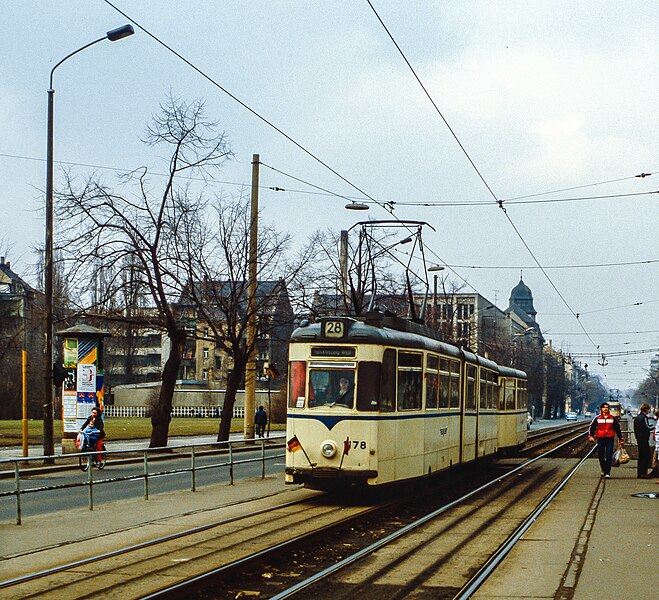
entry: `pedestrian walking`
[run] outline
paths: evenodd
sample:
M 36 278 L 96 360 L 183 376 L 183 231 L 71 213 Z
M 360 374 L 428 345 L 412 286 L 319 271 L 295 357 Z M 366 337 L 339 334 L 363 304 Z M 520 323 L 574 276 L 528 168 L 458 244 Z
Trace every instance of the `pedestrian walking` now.
M 255 420 L 256 436 L 263 438 L 268 419 L 267 414 L 262 405 L 257 408 L 258 409 L 255 414 Z
M 642 479 L 650 479 L 651 477 L 647 472 L 650 460 L 650 450 L 649 439 L 653 428 L 650 424 L 648 417 L 650 409 L 650 405 L 644 402 L 640 407 L 638 415 L 634 418 L 634 432 L 638 450 L 637 473 L 637 478 Z
M 654 410 L 654 429 L 650 438 L 654 441 L 654 447 L 651 446 L 651 461 L 650 465 L 651 469 L 650 477 L 659 477 L 659 433 L 658 429 L 659 421 L 659 408 Z
M 589 432 L 589 439 L 592 443 L 597 438 L 598 457 L 601 469 L 601 476 L 607 479 L 611 477 L 610 473 L 612 464 L 614 442 L 614 438 L 617 436 L 619 440 L 619 445 L 623 445 L 624 441 L 618 420 L 610 413 L 610 405 L 605 401 L 600 407 L 600 414 L 594 418 L 590 425 Z

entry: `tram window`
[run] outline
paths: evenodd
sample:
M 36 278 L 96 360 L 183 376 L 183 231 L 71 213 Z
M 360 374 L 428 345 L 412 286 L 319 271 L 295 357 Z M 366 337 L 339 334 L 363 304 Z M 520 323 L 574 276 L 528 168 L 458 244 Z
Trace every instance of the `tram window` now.
M 450 399 L 450 408 L 457 408 L 460 406 L 459 387 L 460 363 L 457 361 L 450 360 L 451 376 Z
M 403 367 L 422 368 L 422 359 L 423 355 L 420 353 L 403 352 L 399 352 L 398 359 L 398 363 L 399 367 Z
M 444 373 L 440 373 L 439 407 L 442 408 L 449 408 L 450 375 Z
M 422 375 L 421 371 L 408 371 L 399 369 L 398 374 L 398 410 L 417 410 L 421 408 L 421 379 Z
M 498 405 L 503 402 L 502 389 L 495 377 L 493 384 L 493 408 L 498 408 Z
M 305 391 L 306 369 L 306 361 L 291 361 L 289 373 L 289 402 L 288 406 L 291 408 L 304 408 Z
M 377 362 L 364 361 L 359 363 L 358 370 L 357 401 L 357 409 L 362 411 L 371 410 L 378 410 L 378 402 L 380 395 L 381 363 Z
M 505 382 L 505 406 L 506 410 L 515 410 L 515 380 L 509 380 Z
M 518 387 L 517 392 L 517 408 L 522 409 L 527 408 L 527 389 L 525 381 L 518 381 L 517 384 Z
M 395 410 L 396 374 L 396 352 L 392 349 L 386 349 L 383 358 L 381 375 L 380 396 L 379 407 L 380 411 L 389 412 Z
M 426 374 L 426 409 L 436 409 L 438 406 L 439 382 L 439 377 L 437 373 L 428 371 Z
M 488 372 L 488 408 L 493 409 L 491 408 L 496 408 L 495 401 L 496 401 L 495 392 L 494 378 L 492 373 Z
M 437 372 L 439 368 L 439 357 L 434 355 L 429 354 L 427 357 L 425 385 L 426 405 L 426 409 L 434 409 L 438 408 L 439 398 L 439 377 Z
M 481 409 L 485 409 L 487 407 L 486 400 L 486 372 L 482 369 L 480 375 L 479 398 L 479 405 Z
M 354 403 L 354 371 L 349 369 L 325 369 L 311 368 L 309 375 L 309 407 L 328 406 L 340 405 L 344 407 L 352 408 Z
M 476 406 L 476 401 L 475 392 L 476 384 L 475 380 L 476 374 L 476 368 L 472 365 L 466 365 L 466 372 L 467 382 L 466 391 L 465 408 L 468 410 L 475 410 Z

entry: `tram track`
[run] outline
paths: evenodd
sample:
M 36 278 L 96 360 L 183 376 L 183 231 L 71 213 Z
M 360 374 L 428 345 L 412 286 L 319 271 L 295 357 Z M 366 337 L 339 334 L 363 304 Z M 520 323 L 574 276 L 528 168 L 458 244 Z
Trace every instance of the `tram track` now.
M 415 598 L 467 598 L 487 576 L 563 486 L 576 470 L 569 461 L 539 461 L 537 457 L 400 529 L 394 533 L 272 596 L 276 600 L 293 597 L 338 598 L 368 597 L 373 598 L 405 598 L 413 593 Z M 571 438 L 564 445 L 572 444 L 578 438 Z
M 568 424 L 558 427 L 541 430 L 529 436 L 526 443 L 519 453 L 522 456 L 533 455 L 538 452 L 544 452 L 554 444 L 561 444 L 564 440 L 572 438 L 576 434 L 581 434 L 585 442 L 585 435 L 588 430 L 589 422 Z M 574 441 L 581 441 L 577 436 Z
M 236 579 L 235 572 L 240 569 L 239 579 L 243 580 L 245 571 L 252 571 L 267 583 L 268 570 L 276 574 L 287 571 L 293 579 L 308 575 L 300 566 L 321 562 L 310 558 L 307 548 L 337 537 L 339 531 L 348 531 L 362 540 L 344 542 L 339 549 L 342 554 L 400 527 L 398 516 L 402 505 L 411 503 L 409 498 L 399 498 L 393 501 L 357 506 L 335 501 L 331 496 L 319 496 L 312 500 L 307 499 L 279 504 L 166 536 L 65 564 L 58 567 L 0 583 L 0 595 L 15 598 L 50 596 L 55 593 L 62 598 L 79 598 L 94 594 L 85 588 L 85 579 L 93 572 L 95 589 L 105 589 L 108 596 L 116 595 L 125 598 L 189 597 L 194 589 L 215 588 L 218 594 L 201 593 L 199 597 L 235 597 L 235 588 L 217 585 L 208 582 Z M 503 463 L 506 472 L 487 486 L 499 481 L 499 488 L 489 501 L 492 505 L 502 493 L 507 495 L 506 505 L 513 505 L 529 494 L 548 477 L 545 471 L 540 476 L 531 475 L 522 486 L 508 475 L 519 470 L 508 463 Z M 450 532 L 474 518 L 469 510 L 469 515 L 444 533 L 444 537 L 455 535 Z M 290 562 L 290 568 L 268 568 L 282 562 Z M 364 529 L 370 521 L 376 523 L 374 532 Z M 492 516 L 490 526 L 502 518 L 500 513 Z M 481 486 L 465 496 L 469 497 L 485 486 Z M 261 597 L 271 597 L 272 588 Z M 457 500 L 440 510 L 448 510 Z M 539 459 L 535 458 L 524 464 L 529 465 Z M 250 581 L 242 581 L 249 589 Z
M 352 547 L 355 537 L 337 535 L 323 546 L 300 548 L 286 566 L 274 561 L 264 563 L 252 573 L 242 572 L 240 578 L 227 581 L 208 583 L 196 598 L 235 598 L 258 593 L 263 598 L 313 597 L 318 598 L 405 598 L 414 591 L 414 597 L 453 598 L 489 556 L 493 555 L 515 530 L 560 481 L 573 462 L 560 459 L 540 461 L 553 451 L 532 459 L 519 466 L 512 460 L 502 461 L 505 473 L 479 486 L 471 485 L 471 491 L 437 509 L 407 523 L 401 522 L 375 542 L 345 556 L 343 545 Z M 333 550 L 342 557 L 328 565 L 320 556 Z M 575 436 L 562 445 L 568 447 L 578 441 L 581 436 Z M 451 581 L 441 581 L 442 575 L 448 575 Z
M 287 545 L 299 543 L 322 535 L 329 527 L 346 526 L 376 510 L 381 510 L 382 506 L 334 506 L 324 495 L 271 506 L 150 540 L 61 564 L 55 567 L 17 577 L 0 583 L 0 597 L 23 598 L 52 597 L 54 593 L 59 598 L 81 598 L 98 596 L 98 590 L 103 590 L 104 597 L 138 598 L 147 597 L 164 587 L 173 589 L 178 581 L 190 582 L 198 575 L 211 572 L 228 573 L 257 559 L 265 552 L 284 551 Z M 89 585 L 88 578 L 93 574 L 93 585 Z

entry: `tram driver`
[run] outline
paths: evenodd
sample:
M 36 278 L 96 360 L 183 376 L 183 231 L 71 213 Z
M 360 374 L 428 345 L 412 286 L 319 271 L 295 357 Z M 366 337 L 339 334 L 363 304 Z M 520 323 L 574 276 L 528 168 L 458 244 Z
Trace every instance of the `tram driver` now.
M 338 396 L 334 403 L 343 404 L 343 405 L 352 406 L 353 402 L 353 389 L 354 385 L 351 383 L 347 377 L 341 377 L 339 381 L 339 385 Z

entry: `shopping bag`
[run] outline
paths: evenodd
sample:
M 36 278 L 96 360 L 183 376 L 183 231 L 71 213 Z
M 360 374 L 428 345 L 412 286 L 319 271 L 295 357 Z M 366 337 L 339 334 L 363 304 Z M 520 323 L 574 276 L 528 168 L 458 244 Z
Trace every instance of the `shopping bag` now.
M 624 447 L 620 447 L 618 451 L 619 453 L 619 464 L 625 464 L 629 462 L 630 461 L 630 457 Z
M 76 438 L 76 448 L 79 450 L 83 447 L 84 443 L 84 436 L 82 433 L 78 433 L 77 437 Z
M 619 467 L 621 463 L 620 460 L 620 453 L 621 453 L 620 449 L 619 449 L 614 452 L 612 460 L 612 466 L 615 467 Z

